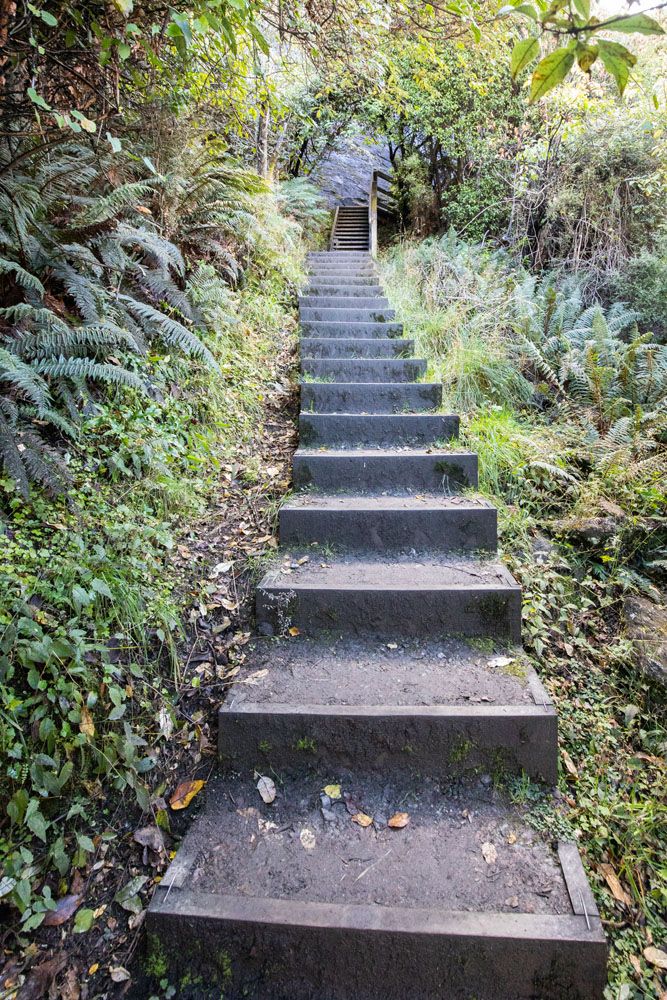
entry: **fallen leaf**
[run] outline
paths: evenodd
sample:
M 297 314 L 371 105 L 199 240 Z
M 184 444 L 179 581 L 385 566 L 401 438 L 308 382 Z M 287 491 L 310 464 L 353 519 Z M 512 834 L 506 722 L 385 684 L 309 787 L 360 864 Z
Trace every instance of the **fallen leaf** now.
M 305 828 L 300 832 L 300 841 L 305 850 L 312 850 L 316 845 L 316 839 L 314 834 L 309 829 Z
M 506 841 L 508 845 L 512 845 L 516 843 L 517 841 L 517 836 L 515 832 L 512 831 L 511 830 L 506 839 Z
M 394 650 L 398 648 L 398 644 L 394 642 L 389 642 L 391 643 L 387 643 L 387 648 L 391 650 Z
M 337 800 L 341 798 L 341 788 L 340 784 L 331 784 L 323 787 L 323 793 L 333 800 Z
M 410 821 L 410 815 L 406 812 L 396 812 L 388 821 L 388 827 L 395 829 L 401 829 L 407 826 Z
M 169 800 L 169 804 L 173 810 L 179 810 L 187 808 L 191 801 L 201 790 L 205 784 L 205 780 L 197 779 L 198 780 L 184 782 L 179 784 Z
M 95 728 L 91 712 L 89 710 L 86 706 L 81 707 L 79 727 L 80 732 L 86 736 L 91 737 L 95 735 Z
M 223 562 L 215 565 L 212 569 L 209 575 L 212 579 L 216 579 L 219 575 L 227 573 L 232 568 L 233 562 Z
M 497 860 L 497 850 L 494 844 L 490 842 L 484 842 L 481 847 L 482 855 L 486 863 L 490 865 L 495 863 Z
M 135 830 L 133 838 L 138 844 L 153 851 L 158 854 L 164 852 L 165 847 L 162 833 L 157 826 L 148 826 Z
M 271 778 L 264 776 L 260 776 L 256 786 L 263 800 L 267 804 L 272 803 L 276 797 L 276 789 L 275 784 Z
M 578 780 L 578 771 L 570 756 L 564 748 L 561 751 L 562 758 L 566 769 L 568 773 L 573 779 Z
M 88 970 L 88 975 L 91 976 L 95 974 L 98 971 L 99 967 L 99 963 L 96 962 L 91 965 Z
M 146 910 L 142 910 L 141 912 L 131 914 L 128 920 L 128 926 L 129 930 L 135 930 L 142 925 L 146 917 Z
M 262 679 L 268 675 L 268 669 L 264 668 L 253 672 L 238 682 L 238 683 L 252 685 L 258 684 Z
M 604 863 L 599 866 L 605 880 L 615 899 L 620 902 L 629 907 L 632 905 L 632 899 L 623 887 L 612 865 L 607 863 Z
M 163 707 L 159 711 L 158 715 L 159 735 L 167 739 L 171 737 L 174 728 L 174 724 L 171 716 L 167 709 Z
M 373 818 L 362 812 L 356 812 L 352 817 L 352 821 L 358 825 L 364 828 L 369 827 L 373 821 L 372 819 Z
M 73 930 L 74 933 L 86 933 L 92 926 L 95 915 L 92 909 L 85 908 L 79 910 L 76 914 Z
M 140 913 L 143 908 L 142 902 L 138 894 L 141 889 L 148 880 L 148 876 L 137 876 L 133 878 L 114 895 L 114 902 L 118 903 L 122 908 L 131 913 Z
M 12 892 L 17 884 L 17 880 L 8 876 L 0 877 L 0 899 Z
M 56 978 L 68 961 L 65 953 L 61 952 L 53 958 L 41 963 L 30 970 L 29 976 L 21 989 L 20 995 L 23 1000 L 39 1000 L 49 994 L 50 989 Z M 17 995 L 13 990 L 11 995 Z
M 299 635 L 300 634 L 300 630 L 296 627 L 293 626 L 288 629 L 289 635 L 294 637 Z
M 130 979 L 130 974 L 127 969 L 121 966 L 116 967 L 111 967 L 109 972 L 111 980 L 117 983 L 125 982 Z
M 493 668 L 496 667 L 500 668 L 508 666 L 516 661 L 514 657 L 501 656 L 497 656 L 488 661 L 488 665 Z
M 667 970 L 667 952 L 664 951 L 656 947 L 646 947 L 643 952 L 643 956 L 648 963 L 660 969 Z
M 77 894 L 73 895 L 67 895 L 58 900 L 56 904 L 56 909 L 47 911 L 43 922 L 43 926 L 59 926 L 68 921 L 78 908 L 81 901 L 81 896 Z

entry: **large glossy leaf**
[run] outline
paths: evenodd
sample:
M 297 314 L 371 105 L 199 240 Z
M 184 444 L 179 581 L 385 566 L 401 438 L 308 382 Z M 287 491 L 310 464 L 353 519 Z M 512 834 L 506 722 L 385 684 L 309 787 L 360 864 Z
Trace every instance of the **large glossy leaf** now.
M 573 0 L 574 7 L 578 15 L 586 22 L 588 22 L 590 15 L 590 0 Z
M 541 60 L 532 75 L 530 101 L 532 103 L 540 99 L 567 76 L 574 62 L 574 46 L 570 45 L 556 50 Z
M 646 35 L 657 35 L 666 33 L 659 23 L 648 15 L 643 13 L 638 13 L 625 17 L 621 17 L 607 23 L 603 24 L 604 30 L 631 33 L 638 33 Z
M 599 56 L 608 73 L 614 77 L 621 95 L 623 94 L 629 78 L 630 70 L 637 62 L 637 58 L 622 44 L 606 40 L 598 39 Z
M 534 59 L 538 57 L 540 52 L 538 40 L 535 38 L 527 38 L 516 43 L 512 52 L 511 59 L 511 74 L 513 79 L 516 79 L 519 73 L 529 65 Z

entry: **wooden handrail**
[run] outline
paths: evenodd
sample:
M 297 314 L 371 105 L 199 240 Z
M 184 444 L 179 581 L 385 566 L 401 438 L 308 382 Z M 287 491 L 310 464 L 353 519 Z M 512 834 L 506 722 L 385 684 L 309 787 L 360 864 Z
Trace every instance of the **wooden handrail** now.
M 339 211 L 339 207 L 337 206 L 334 211 L 333 222 L 331 230 L 329 249 L 332 250 L 334 249 L 334 240 Z
M 390 191 L 379 187 L 378 182 L 380 179 L 392 183 L 392 176 L 381 170 L 374 170 L 371 177 L 368 206 L 369 214 L 369 249 L 372 257 L 377 257 L 377 219 L 379 202 L 382 202 L 382 207 L 389 207 L 393 204 L 394 200 L 393 196 Z

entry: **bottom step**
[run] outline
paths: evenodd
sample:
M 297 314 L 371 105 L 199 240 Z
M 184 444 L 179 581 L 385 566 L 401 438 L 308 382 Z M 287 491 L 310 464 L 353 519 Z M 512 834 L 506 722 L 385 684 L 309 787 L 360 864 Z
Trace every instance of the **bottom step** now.
M 195 823 L 157 890 L 148 914 L 149 942 L 162 964 L 170 962 L 169 980 L 200 983 L 192 996 L 202 997 L 215 987 L 228 1000 L 383 1000 L 406 997 L 437 1000 L 600 1000 L 605 982 L 606 947 L 601 925 L 575 846 L 562 844 L 554 851 L 527 826 L 516 809 L 488 787 L 455 785 L 444 792 L 435 783 L 374 780 L 345 772 L 279 783 L 276 801 L 266 806 L 250 779 L 209 786 L 209 810 Z M 398 830 L 387 827 L 394 813 L 408 813 L 408 825 Z M 340 785 L 341 799 L 322 798 L 323 785 Z M 365 829 L 352 818 L 360 813 L 373 820 Z

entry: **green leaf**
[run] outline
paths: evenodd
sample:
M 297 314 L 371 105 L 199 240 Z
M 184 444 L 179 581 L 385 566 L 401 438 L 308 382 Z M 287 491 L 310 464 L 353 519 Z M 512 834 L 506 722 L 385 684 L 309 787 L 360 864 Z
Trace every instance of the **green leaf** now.
M 37 799 L 32 799 L 26 812 L 25 819 L 25 823 L 34 835 L 44 842 L 47 840 L 47 824 L 45 818 L 39 810 L 39 805 Z
M 566 48 L 559 48 L 541 60 L 533 73 L 531 85 L 530 103 L 534 103 L 556 86 L 567 76 L 574 62 L 574 49 L 571 45 Z
M 108 585 L 104 580 L 97 578 L 93 579 L 91 584 L 92 588 L 96 593 L 106 597 L 111 600 L 113 599 L 113 595 Z
M 536 9 L 530 4 L 523 3 L 515 6 L 515 12 L 520 13 L 528 17 L 532 20 L 536 22 L 538 21 L 538 13 Z
M 589 46 L 578 42 L 576 49 L 576 55 L 578 64 L 582 71 L 588 73 L 598 57 L 598 48 L 595 46 Z
M 113 0 L 115 8 L 124 16 L 127 17 L 132 13 L 134 5 L 133 0 Z
M 80 848 L 88 853 L 93 853 L 95 849 L 94 843 L 90 837 L 86 835 L 81 833 L 76 833 L 77 841 L 79 848 Z
M 601 24 L 599 27 L 603 28 L 608 31 L 616 31 L 630 33 L 638 33 L 646 35 L 659 35 L 666 32 L 657 21 L 643 13 L 639 13 L 616 19 L 610 22 Z
M 122 61 L 126 61 L 130 57 L 131 53 L 131 46 L 124 42 L 119 42 L 117 48 L 119 57 Z
M 630 70 L 637 62 L 637 57 L 621 44 L 607 40 L 599 39 L 598 46 L 600 58 L 607 72 L 615 79 L 621 97 L 629 80 Z
M 576 11 L 585 22 L 588 22 L 590 18 L 590 0 L 573 0 L 573 4 Z
M 109 143 L 113 152 L 120 152 L 122 148 L 122 144 L 121 140 L 117 137 L 113 136 L 110 132 L 107 131 L 106 136 L 107 140 Z
M 51 27 L 56 27 L 58 23 L 57 18 L 49 12 L 44 10 L 40 10 L 39 15 L 42 21 L 46 24 Z
M 94 912 L 92 909 L 84 908 L 78 910 L 75 917 L 73 929 L 73 933 L 86 933 L 92 926 L 94 918 Z
M 32 102 L 39 107 L 45 110 L 51 110 L 51 106 L 39 95 L 33 87 L 29 87 L 27 91 L 27 95 Z
M 528 38 L 516 43 L 511 54 L 511 73 L 512 79 L 516 79 L 520 72 L 528 66 L 533 60 L 539 56 L 540 49 L 538 40 L 535 38 Z

